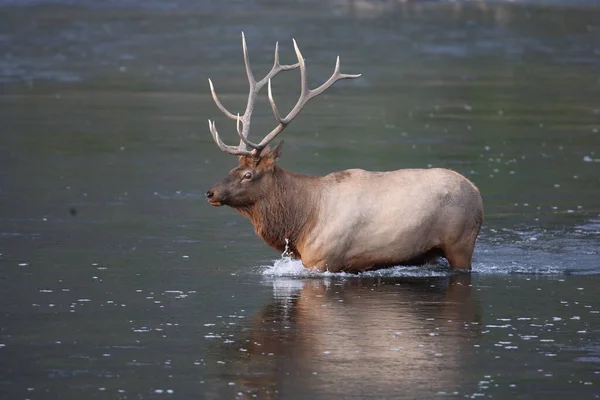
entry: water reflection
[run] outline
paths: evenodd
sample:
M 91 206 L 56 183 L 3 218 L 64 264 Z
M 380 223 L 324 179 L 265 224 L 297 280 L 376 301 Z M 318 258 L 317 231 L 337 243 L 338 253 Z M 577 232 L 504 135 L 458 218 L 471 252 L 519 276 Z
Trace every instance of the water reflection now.
M 448 277 L 387 279 L 355 278 L 344 280 L 315 279 L 299 280 L 278 278 L 272 281 L 274 292 L 273 300 L 257 312 L 249 326 L 234 335 L 235 341 L 227 340 L 209 352 L 222 358 L 207 362 L 217 368 L 212 372 L 229 381 L 224 391 L 234 390 L 239 397 L 257 398 L 300 397 L 311 394 L 332 395 L 343 385 L 344 393 L 377 394 L 405 393 L 416 398 L 442 392 L 450 394 L 464 387 L 463 364 L 468 361 L 480 334 L 480 310 L 470 282 L 471 276 L 456 275 Z

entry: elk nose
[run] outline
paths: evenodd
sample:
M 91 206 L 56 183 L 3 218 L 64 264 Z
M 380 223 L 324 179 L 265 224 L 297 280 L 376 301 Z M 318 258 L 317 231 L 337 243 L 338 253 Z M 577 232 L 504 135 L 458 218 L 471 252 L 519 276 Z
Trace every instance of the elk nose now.
M 214 191 L 211 189 L 209 189 L 205 194 L 205 196 L 207 199 L 211 199 L 214 195 Z

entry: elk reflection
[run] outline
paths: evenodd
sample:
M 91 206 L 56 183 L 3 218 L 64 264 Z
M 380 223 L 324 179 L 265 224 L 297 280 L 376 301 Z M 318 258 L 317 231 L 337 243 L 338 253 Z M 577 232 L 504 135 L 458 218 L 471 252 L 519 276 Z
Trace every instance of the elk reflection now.
M 389 396 L 402 393 L 411 397 L 428 397 L 440 391 L 451 392 L 461 385 L 461 368 L 464 360 L 469 358 L 476 338 L 479 334 L 479 312 L 470 284 L 470 275 L 444 277 L 395 280 L 386 279 L 310 280 L 274 280 L 274 300 L 259 311 L 251 322 L 249 334 L 239 333 L 240 339 L 219 354 L 231 358 L 226 360 L 226 376 L 234 376 L 235 384 L 230 384 L 239 397 L 257 398 L 303 397 L 309 395 L 324 397 L 336 397 L 336 393 Z

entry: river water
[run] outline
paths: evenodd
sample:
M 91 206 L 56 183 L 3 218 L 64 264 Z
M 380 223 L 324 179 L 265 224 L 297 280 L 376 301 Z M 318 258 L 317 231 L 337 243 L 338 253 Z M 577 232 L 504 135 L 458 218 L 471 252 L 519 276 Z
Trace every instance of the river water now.
M 471 2 L 317 1 L 178 1 L 7 0 L 0 2 L 0 393 L 1 399 L 308 398 L 495 398 L 598 399 L 600 388 L 600 4 L 591 1 Z M 364 74 L 360 79 L 342 82 L 311 102 L 282 136 L 286 143 L 281 165 L 295 171 L 320 175 L 347 168 L 385 170 L 413 167 L 447 167 L 467 175 L 482 191 L 486 215 L 470 276 L 451 274 L 443 263 L 422 267 L 400 267 L 358 276 L 308 273 L 299 262 L 283 258 L 256 237 L 250 223 L 231 209 L 209 207 L 202 193 L 236 164 L 233 157 L 223 154 L 212 141 L 205 121 L 212 117 L 227 142 L 235 144 L 235 126 L 221 115 L 210 98 L 207 77 L 212 79 L 223 103 L 235 112 L 243 110 L 247 89 L 239 38 L 244 31 L 256 75 L 268 72 L 275 40 L 279 40 L 282 62 L 295 62 L 291 39 L 296 38 L 306 60 L 311 87 L 327 79 L 339 53 L 343 72 Z M 290 109 L 299 92 L 297 71 L 276 78 L 273 89 L 280 110 Z M 274 124 L 265 94 L 258 101 L 251 138 L 258 141 Z

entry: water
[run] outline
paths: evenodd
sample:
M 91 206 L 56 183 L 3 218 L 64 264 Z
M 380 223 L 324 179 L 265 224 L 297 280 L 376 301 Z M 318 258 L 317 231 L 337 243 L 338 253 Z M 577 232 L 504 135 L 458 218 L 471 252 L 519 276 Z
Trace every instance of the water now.
M 284 5 L 266 1 L 218 3 L 180 0 L 171 2 L 53 1 L 1 2 L 0 15 L 0 398 L 101 398 L 527 398 L 532 397 L 597 399 L 600 395 L 600 277 L 600 87 L 599 8 L 597 2 L 502 2 L 398 4 L 394 2 L 300 1 Z M 433 166 L 453 168 L 475 181 L 482 193 L 487 217 L 476 249 L 472 276 L 452 275 L 444 263 L 371 272 L 358 276 L 311 273 L 262 244 L 247 221 L 230 209 L 209 207 L 203 199 L 204 191 L 233 167 L 235 160 L 219 151 L 206 128 L 208 118 L 215 119 L 224 139 L 235 144 L 235 126 L 220 114 L 209 95 L 207 78 L 211 78 L 226 108 L 242 110 L 247 90 L 240 48 L 240 31 L 247 35 L 251 60 L 257 76 L 269 70 L 275 40 L 280 40 L 282 62 L 294 62 L 291 38 L 297 39 L 306 59 L 311 87 L 327 79 L 339 53 L 343 72 L 364 74 L 360 79 L 342 82 L 312 101 L 282 136 L 286 142 L 281 165 L 295 171 L 322 175 L 351 166 L 375 170 Z M 300 90 L 295 72 L 274 80 L 275 97 L 282 112 L 292 106 Z M 251 137 L 254 141 L 274 126 L 265 94 L 258 104 Z

